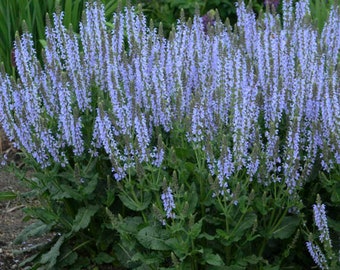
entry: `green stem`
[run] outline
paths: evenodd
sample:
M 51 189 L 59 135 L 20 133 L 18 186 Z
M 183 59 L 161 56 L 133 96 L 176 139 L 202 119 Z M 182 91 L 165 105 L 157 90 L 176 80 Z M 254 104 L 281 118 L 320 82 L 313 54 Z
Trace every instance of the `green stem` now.
M 204 216 L 205 214 L 205 207 L 203 203 L 202 202 L 205 196 L 204 183 L 204 182 L 202 178 L 203 177 L 199 177 L 200 195 L 200 199 L 201 215 Z M 204 155 L 201 155 L 198 153 L 199 149 L 196 149 L 194 150 L 197 166 L 198 164 L 198 168 L 199 172 L 202 172 L 205 164 L 205 159 Z
M 258 256 L 261 257 L 262 257 L 264 250 L 267 244 L 268 239 L 267 238 L 266 236 L 262 241 L 261 246 L 259 250 Z

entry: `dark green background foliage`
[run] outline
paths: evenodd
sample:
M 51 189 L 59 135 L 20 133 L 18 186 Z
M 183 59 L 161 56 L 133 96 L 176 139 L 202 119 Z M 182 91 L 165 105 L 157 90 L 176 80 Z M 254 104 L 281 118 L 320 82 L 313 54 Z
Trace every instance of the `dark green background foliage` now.
M 0 3 L 0 62 L 3 62 L 7 72 L 15 72 L 11 69 L 13 62 L 12 49 L 16 31 L 22 32 L 23 28 L 27 28 L 33 35 L 38 55 L 42 47 L 39 41 L 44 39 L 44 28 L 46 24 L 46 14 L 50 15 L 59 10 L 63 10 L 65 14 L 64 22 L 66 26 L 72 25 L 73 30 L 77 32 L 83 9 L 86 1 L 82 0 L 55 0 L 51 1 L 29 0 L 2 0 Z M 169 33 L 173 24 L 181 17 L 181 11 L 183 11 L 186 18 L 191 17 L 196 13 L 203 15 L 212 10 L 217 10 L 222 21 L 229 19 L 232 24 L 236 22 L 236 11 L 235 4 L 238 0 L 207 0 L 203 1 L 187 0 L 151 0 L 139 1 L 133 0 L 129 1 L 123 0 L 101 0 L 105 7 L 105 11 L 108 19 L 117 10 L 118 6 L 124 6 L 128 2 L 133 5 L 140 5 L 144 14 L 157 26 L 162 22 L 165 35 Z M 318 27 L 322 28 L 324 22 L 327 16 L 327 8 L 331 5 L 333 1 L 311 0 L 311 11 Z M 262 12 L 265 8 L 262 0 L 245 0 L 248 5 L 250 2 L 253 9 L 256 13 Z M 278 13 L 281 7 L 279 5 Z

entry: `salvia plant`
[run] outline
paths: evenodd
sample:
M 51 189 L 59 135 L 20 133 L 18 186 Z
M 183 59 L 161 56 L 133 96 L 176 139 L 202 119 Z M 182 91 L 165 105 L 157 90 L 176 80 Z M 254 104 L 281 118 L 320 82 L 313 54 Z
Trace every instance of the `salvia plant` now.
M 307 242 L 306 243 L 307 248 L 315 263 L 320 269 L 336 269 L 340 267 L 340 250 L 337 249 L 338 255 L 334 249 L 330 235 L 327 216 L 326 215 L 326 206 L 322 203 L 319 195 L 317 195 L 317 202 L 313 206 L 313 212 L 314 222 L 317 228 L 318 234 L 318 239 L 314 239 L 313 234 L 310 234 Z M 322 245 L 324 252 L 322 250 L 317 242 L 318 242 Z
M 190 21 L 179 20 L 167 39 L 162 36 L 162 31 L 148 26 L 142 13 L 131 7 L 114 14 L 111 22 L 105 20 L 104 7 L 97 2 L 87 3 L 83 19 L 79 26 L 79 36 L 63 26 L 63 13 L 55 14 L 45 29 L 46 43 L 42 53 L 44 62 L 38 62 L 31 34 L 27 32 L 15 38 L 15 57 L 18 79 L 8 76 L 3 70 L 0 74 L 0 121 L 7 135 L 25 156 L 29 174 L 21 173 L 21 179 L 30 185 L 31 191 L 22 196 L 37 198 L 40 204 L 25 208 L 27 217 L 37 220 L 24 230 L 16 241 L 20 242 L 46 233 L 52 240 L 32 248 L 35 254 L 22 264 L 35 269 L 87 269 L 107 265 L 129 269 L 282 269 L 286 267 L 305 268 L 315 264 L 326 270 L 328 258 L 332 248 L 324 205 L 319 198 L 313 207 L 314 217 L 309 213 L 308 198 L 315 199 L 318 190 L 330 192 L 340 184 L 331 176 L 339 169 L 340 159 L 339 53 L 340 45 L 340 13 L 338 5 L 332 6 L 322 32 L 312 25 L 308 1 L 302 0 L 294 5 L 288 0 L 283 2 L 283 18 L 269 12 L 256 19 L 253 11 L 242 2 L 237 5 L 238 22 L 234 27 L 221 23 L 218 17 L 208 22 L 197 15 Z M 304 232 L 315 223 L 319 239 Z M 332 232 L 340 232 L 333 219 Z M 335 193 L 331 202 L 336 202 L 338 198 Z M 316 241 L 321 242 L 325 255 Z

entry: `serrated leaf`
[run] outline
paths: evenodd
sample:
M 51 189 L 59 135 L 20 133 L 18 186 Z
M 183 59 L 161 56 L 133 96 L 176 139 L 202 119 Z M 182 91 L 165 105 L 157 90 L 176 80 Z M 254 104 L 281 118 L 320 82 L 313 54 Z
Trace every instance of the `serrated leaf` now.
M 135 245 L 133 244 L 131 244 L 127 246 L 122 243 L 119 243 L 113 247 L 117 258 L 121 264 L 123 266 L 129 269 L 134 269 L 140 264 L 135 262 L 134 261 L 133 263 L 132 258 L 136 253 Z
M 263 216 L 267 215 L 269 210 L 270 210 L 267 205 L 266 206 L 261 198 L 255 198 L 254 201 L 254 203 L 257 209 Z
M 122 221 L 120 223 L 117 229 L 120 233 L 124 233 L 137 234 L 138 230 L 138 228 L 143 222 L 142 218 L 139 216 L 135 216 L 137 217 L 127 217 Z
M 217 235 L 223 239 L 224 240 L 229 240 L 230 236 L 230 234 L 228 234 L 225 230 L 219 229 L 216 230 Z
M 151 193 L 144 192 L 142 197 L 137 200 L 132 199 L 131 197 L 127 196 L 124 194 L 120 194 L 118 195 L 120 199 L 124 205 L 125 206 L 131 210 L 136 211 L 142 211 L 144 210 L 150 205 L 152 197 Z
M 200 221 L 194 224 L 193 225 L 190 229 L 190 235 L 193 239 L 197 238 L 201 231 L 202 227 L 202 218 Z
M 115 200 L 115 191 L 113 190 L 106 190 L 106 198 L 105 202 L 104 202 L 107 207 L 110 207 L 113 203 Z
M 40 262 L 40 263 L 44 265 L 48 263 L 48 269 L 53 269 L 55 266 L 57 259 L 57 258 L 60 254 L 60 248 L 63 243 L 65 239 L 65 236 L 61 236 L 53 246 L 50 250 L 50 251 L 42 255 Z
M 178 258 L 184 258 L 190 251 L 191 246 L 190 245 L 189 241 L 183 241 L 176 238 L 170 238 L 165 241 L 166 245 L 170 247 L 171 250 L 175 253 Z
M 58 267 L 60 267 L 60 269 L 66 269 L 66 266 L 74 265 L 74 264 L 78 258 L 78 254 L 76 251 L 72 251 L 70 248 L 66 247 L 62 249 L 59 256 L 60 256 L 60 259 L 58 261 Z M 60 261 L 60 265 L 59 263 Z
M 86 208 L 84 207 L 79 209 L 77 214 L 75 218 L 73 223 L 72 230 L 74 232 L 76 232 L 87 227 L 89 224 L 93 215 L 97 212 L 99 207 L 97 205 L 93 205 Z
M 287 216 L 283 218 L 282 222 L 278 228 L 273 232 L 273 238 L 282 239 L 286 239 L 293 235 L 299 225 L 300 221 L 300 220 L 298 217 L 294 216 Z
M 42 221 L 38 221 L 34 223 L 27 226 L 17 237 L 14 242 L 16 244 L 22 243 L 23 242 L 32 237 L 40 236 L 49 231 L 50 231 L 51 227 L 51 225 L 48 225 L 42 222 Z
M 155 227 L 149 226 L 144 228 L 137 233 L 136 237 L 140 244 L 141 244 L 146 248 L 159 251 L 163 251 L 168 250 L 170 249 L 168 245 L 166 245 L 165 240 L 168 239 L 169 235 L 166 230 L 161 229 L 160 227 Z
M 83 196 L 76 190 L 72 188 L 68 185 L 66 185 L 62 184 L 61 186 L 60 184 L 60 190 L 63 190 L 59 193 L 57 193 L 54 197 L 53 195 L 53 199 L 60 199 L 67 198 L 71 198 L 78 201 L 82 201 L 83 200 Z
M 252 256 L 248 256 L 242 259 L 242 261 L 243 261 L 249 264 L 257 264 L 264 259 L 261 257 L 259 257 L 255 255 L 250 255 Z
M 83 183 L 84 187 L 81 190 L 82 195 L 88 195 L 93 193 L 97 186 L 98 180 L 97 181 L 98 175 L 96 174 L 90 179 L 86 179 L 84 185 Z
M 198 238 L 205 238 L 207 240 L 211 241 L 215 239 L 217 237 L 212 235 L 211 235 L 205 232 L 203 232 L 203 234 L 202 232 Z
M 339 183 L 337 184 L 334 186 L 333 185 L 331 196 L 331 201 L 334 203 L 339 203 L 340 201 L 340 185 Z
M 247 213 L 249 214 L 246 214 L 240 225 L 236 228 L 238 232 L 242 232 L 250 228 L 254 225 L 254 221 L 255 222 L 257 217 L 256 214 L 252 213 Z
M 35 254 L 31 256 L 30 256 L 24 260 L 20 262 L 19 267 L 22 267 L 18 269 L 24 269 L 24 267 L 36 260 L 36 259 L 40 254 L 38 253 L 36 254 Z
M 157 255 L 157 253 L 143 254 L 139 252 L 138 252 L 132 257 L 131 261 L 138 262 L 142 262 L 145 266 L 154 264 L 158 264 L 161 263 L 162 259 L 161 256 Z
M 239 241 L 244 235 L 246 231 L 253 226 L 255 221 L 257 217 L 256 214 L 252 213 L 250 213 L 246 215 L 242 221 L 238 226 L 234 228 L 230 236 L 229 237 L 230 241 L 229 244 L 235 242 Z
M 47 209 L 43 207 L 36 207 L 32 208 L 25 208 L 24 211 L 27 215 L 29 217 L 28 220 L 32 218 L 32 217 L 38 219 L 42 221 L 46 224 L 51 224 L 56 222 L 59 218 L 58 216 L 49 209 Z
M 207 264 L 215 266 L 223 266 L 224 264 L 224 263 L 221 257 L 217 254 L 216 254 L 209 253 L 204 255 L 204 259 Z
M 106 264 L 113 262 L 114 258 L 110 255 L 107 253 L 101 252 L 95 257 L 94 261 L 98 264 L 99 264 L 108 263 Z
M 17 194 L 11 191 L 2 191 L 4 192 L 0 192 L 0 201 L 7 200 L 11 200 L 17 198 Z

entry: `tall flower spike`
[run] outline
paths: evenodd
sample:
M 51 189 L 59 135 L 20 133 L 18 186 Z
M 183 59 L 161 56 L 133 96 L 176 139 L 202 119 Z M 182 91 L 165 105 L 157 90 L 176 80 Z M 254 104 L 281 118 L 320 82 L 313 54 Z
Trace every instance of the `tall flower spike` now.
M 316 204 L 313 205 L 314 220 L 320 234 L 319 238 L 322 244 L 326 242 L 330 247 L 332 246 L 331 241 L 329 234 L 326 212 L 325 207 L 325 205 L 321 203 L 321 199 L 319 195 L 317 195 L 317 199 Z
M 223 146 L 221 150 L 221 154 L 220 158 L 216 161 L 217 174 L 217 178 L 219 183 L 219 189 L 220 187 L 219 193 L 220 195 L 225 196 L 229 196 L 231 192 L 228 183 L 228 181 L 234 172 L 235 171 L 235 167 L 232 158 L 232 154 L 229 147 L 227 147 Z
M 169 218 L 174 219 L 176 216 L 174 212 L 172 211 L 175 209 L 175 205 L 173 195 L 172 190 L 170 187 L 166 187 L 168 188 L 162 193 L 161 197 L 163 204 L 164 209 L 166 213 L 166 217 Z
M 324 53 L 327 55 L 327 59 L 329 60 L 331 65 L 336 65 L 338 61 L 338 54 L 340 47 L 340 34 L 339 36 L 340 28 L 340 9 L 339 5 L 333 5 L 330 10 L 328 20 L 327 20 L 322 32 L 321 37 L 321 45 L 323 48 Z
M 135 116 L 134 121 L 135 126 L 135 130 L 137 138 L 139 151 L 139 160 L 140 162 L 147 161 L 148 159 L 148 148 L 150 141 L 150 137 L 149 132 L 147 126 L 147 122 L 144 114 L 140 112 L 139 115 Z
M 318 245 L 316 245 L 309 241 L 307 241 L 306 244 L 308 250 L 314 261 L 320 268 L 320 269 L 325 270 L 329 269 L 325 256 L 321 250 L 320 249 Z
M 93 79 L 96 84 L 104 89 L 105 85 L 106 78 L 105 69 L 105 60 L 107 56 L 105 49 L 105 44 L 108 40 L 108 33 L 105 20 L 104 4 L 99 4 L 98 0 L 93 3 L 86 3 L 86 7 L 85 18 L 84 22 L 80 24 L 80 36 L 83 47 L 84 56 L 84 60 L 86 67 L 86 78 L 90 83 Z

